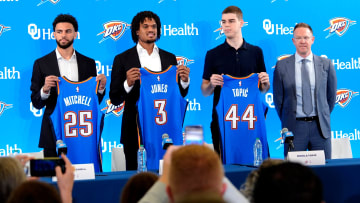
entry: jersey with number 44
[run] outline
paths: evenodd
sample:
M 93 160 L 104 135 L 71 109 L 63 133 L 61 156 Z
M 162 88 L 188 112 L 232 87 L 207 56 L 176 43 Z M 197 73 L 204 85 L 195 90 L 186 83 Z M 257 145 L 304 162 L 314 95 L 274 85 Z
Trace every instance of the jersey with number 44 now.
M 95 77 L 91 77 L 82 82 L 74 82 L 70 81 L 64 77 L 59 77 L 59 81 L 57 85 L 58 91 L 57 103 L 51 118 L 55 135 L 57 140 L 62 140 L 67 146 L 67 155 L 70 161 L 74 164 L 94 163 L 95 172 L 101 172 L 101 137 L 100 126 L 102 115 L 98 102 L 97 92 L 99 83 L 97 82 Z
M 216 107 L 221 137 L 222 153 L 221 151 L 222 159 L 224 164 L 236 164 L 253 165 L 254 157 L 253 147 L 257 137 L 260 139 L 262 144 L 263 159 L 265 159 L 269 156 L 266 132 L 265 119 L 266 106 L 261 98 L 261 93 L 259 89 L 259 81 L 258 74 L 252 74 L 246 77 L 239 78 L 227 75 L 223 75 L 224 84 L 221 90 L 219 101 Z
M 182 128 L 187 106 L 187 101 L 181 96 L 177 80 L 176 72 L 177 68 L 176 66 L 171 66 L 161 72 L 153 72 L 145 68 L 140 68 L 141 77 L 140 96 L 137 103 L 138 111 L 138 120 L 140 129 L 141 139 L 147 152 L 147 165 L 148 169 L 159 169 L 159 160 L 161 160 L 165 152 L 162 147 L 162 135 L 166 132 L 173 141 L 174 145 L 183 145 Z

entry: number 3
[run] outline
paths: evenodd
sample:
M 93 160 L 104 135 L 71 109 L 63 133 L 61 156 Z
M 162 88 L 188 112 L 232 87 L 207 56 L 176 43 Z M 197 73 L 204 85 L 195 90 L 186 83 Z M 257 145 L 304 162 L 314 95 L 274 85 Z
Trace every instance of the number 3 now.
M 167 112 L 165 111 L 166 101 L 165 99 L 161 100 L 154 100 L 154 108 L 158 109 L 157 115 L 159 116 L 155 116 L 155 123 L 159 125 L 163 125 L 167 123 Z

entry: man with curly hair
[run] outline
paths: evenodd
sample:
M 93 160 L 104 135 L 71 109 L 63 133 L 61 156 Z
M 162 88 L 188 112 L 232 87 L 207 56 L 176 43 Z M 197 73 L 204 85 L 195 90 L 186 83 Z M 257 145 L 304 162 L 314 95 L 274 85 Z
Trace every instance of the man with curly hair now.
M 131 27 L 132 39 L 137 45 L 114 57 L 109 96 L 112 104 L 118 105 L 125 101 L 124 113 L 123 114 L 121 134 L 121 140 L 120 140 L 124 147 L 124 151 L 126 159 L 126 170 L 136 170 L 137 166 L 137 152 L 139 145 L 137 123 L 137 116 L 138 112 L 136 104 L 140 94 L 140 67 L 145 67 L 154 72 L 160 72 L 165 70 L 171 65 L 177 65 L 176 56 L 173 54 L 158 48 L 154 41 L 160 40 L 161 25 L 160 18 L 154 13 L 150 11 L 141 11 L 132 19 Z M 185 97 L 188 91 L 189 83 L 189 69 L 182 65 L 177 66 L 177 75 L 180 80 L 179 85 L 180 92 L 183 97 Z

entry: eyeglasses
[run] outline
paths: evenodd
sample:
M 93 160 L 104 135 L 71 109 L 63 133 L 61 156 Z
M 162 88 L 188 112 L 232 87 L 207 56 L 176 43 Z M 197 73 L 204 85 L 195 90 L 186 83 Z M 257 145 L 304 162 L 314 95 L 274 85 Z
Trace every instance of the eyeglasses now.
M 306 36 L 304 37 L 295 37 L 293 38 L 297 41 L 301 41 L 302 39 L 306 41 L 308 41 L 313 37 Z

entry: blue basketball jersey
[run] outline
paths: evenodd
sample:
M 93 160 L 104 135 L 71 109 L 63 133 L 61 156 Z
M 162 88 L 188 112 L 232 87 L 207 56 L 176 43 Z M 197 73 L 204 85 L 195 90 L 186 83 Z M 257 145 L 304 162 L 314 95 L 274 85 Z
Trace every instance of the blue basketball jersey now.
M 101 138 L 100 125 L 102 117 L 102 113 L 99 106 L 97 94 L 98 88 L 98 83 L 95 77 L 91 77 L 82 82 L 74 82 L 70 81 L 64 77 L 63 78 L 59 77 L 59 81 L 57 85 L 58 91 L 57 103 L 51 118 L 55 135 L 57 140 L 62 140 L 67 145 L 68 151 L 67 156 L 73 164 L 94 163 L 95 172 L 101 172 Z
M 139 127 L 142 141 L 147 152 L 147 165 L 148 169 L 159 169 L 159 161 L 163 156 L 165 152 L 162 147 L 162 135 L 166 132 L 173 141 L 174 145 L 183 145 L 182 128 L 187 106 L 187 101 L 181 96 L 177 80 L 176 70 L 177 70 L 176 66 L 170 66 L 169 68 L 161 72 L 152 72 L 145 68 L 140 68 L 141 77 L 140 96 L 137 103 L 138 111 L 138 121 L 140 125 Z
M 262 145 L 263 159 L 269 158 L 265 121 L 265 117 L 264 115 L 267 109 L 266 106 L 261 98 L 261 93 L 259 89 L 259 81 L 258 74 L 253 74 L 242 78 L 238 78 L 227 75 L 223 75 L 224 84 L 221 90 L 219 102 L 216 107 L 221 137 L 222 153 L 221 153 L 224 164 L 237 164 L 252 165 L 254 160 L 253 147 L 257 137 L 261 140 Z

